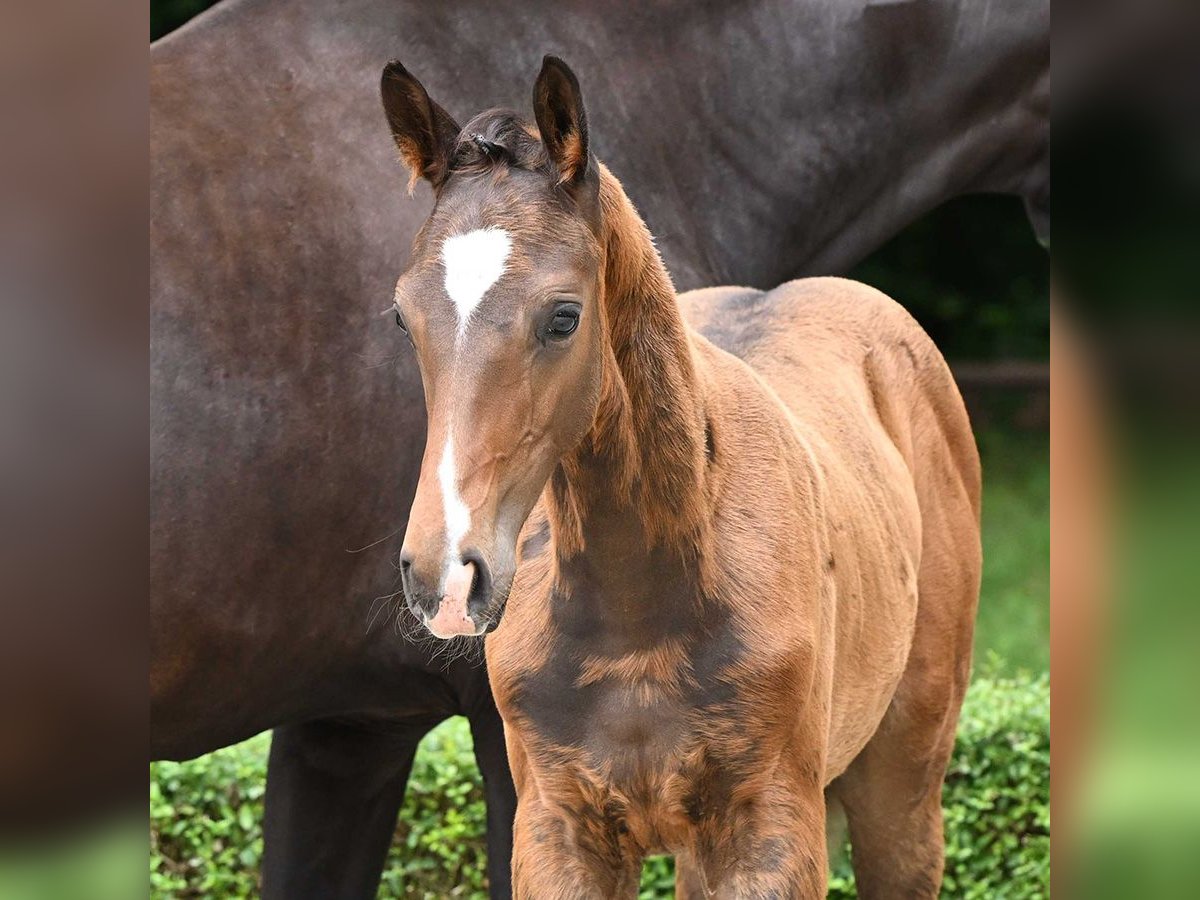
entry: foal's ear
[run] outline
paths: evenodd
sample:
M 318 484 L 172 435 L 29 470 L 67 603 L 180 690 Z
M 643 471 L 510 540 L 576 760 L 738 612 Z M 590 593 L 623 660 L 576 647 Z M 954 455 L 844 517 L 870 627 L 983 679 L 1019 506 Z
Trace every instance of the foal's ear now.
M 543 141 L 560 174 L 560 183 L 578 183 L 586 175 L 588 163 L 588 126 L 580 86 L 575 75 L 561 59 L 547 54 L 534 87 L 533 100 L 535 119 Z
M 395 141 L 402 159 L 412 173 L 408 187 L 410 195 L 418 177 L 425 177 L 437 190 L 448 176 L 451 155 L 460 132 L 459 126 L 445 110 L 430 99 L 425 89 L 398 60 L 392 60 L 383 70 L 381 81 L 381 92 L 384 109 Z

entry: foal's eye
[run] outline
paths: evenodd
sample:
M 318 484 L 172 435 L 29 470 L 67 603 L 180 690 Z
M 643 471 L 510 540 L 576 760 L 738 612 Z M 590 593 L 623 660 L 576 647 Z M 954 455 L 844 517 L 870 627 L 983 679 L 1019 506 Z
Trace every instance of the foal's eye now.
M 578 303 L 564 302 L 558 304 L 545 324 L 542 333 L 543 339 L 560 340 L 567 338 L 577 329 L 580 317 L 580 307 Z
M 559 336 L 564 337 L 570 335 L 577 327 L 579 319 L 579 315 L 577 311 L 571 310 L 563 310 L 555 313 L 550 323 L 548 333 L 553 336 Z
M 407 336 L 409 332 L 407 325 L 398 309 L 395 313 L 396 326 Z

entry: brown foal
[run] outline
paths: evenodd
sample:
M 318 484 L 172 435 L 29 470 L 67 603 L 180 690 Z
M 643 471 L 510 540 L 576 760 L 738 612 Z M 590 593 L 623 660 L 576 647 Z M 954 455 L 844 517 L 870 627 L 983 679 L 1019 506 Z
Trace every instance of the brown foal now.
M 565 899 L 635 897 L 642 859 L 654 851 L 677 855 L 679 897 L 818 898 L 826 895 L 826 804 L 845 807 L 861 897 L 928 898 L 938 894 L 943 861 L 940 791 L 968 673 L 980 573 L 978 457 L 959 394 L 937 349 L 901 307 L 871 288 L 840 279 L 805 279 L 768 291 L 720 287 L 677 296 L 647 230 L 617 181 L 591 154 L 579 84 L 563 62 L 547 56 L 533 91 L 536 127 L 510 111 L 488 110 L 460 128 L 398 62 L 383 72 L 383 102 L 404 163 L 434 186 L 437 201 L 395 290 L 396 317 L 419 356 L 428 411 L 428 442 L 401 560 L 409 608 L 440 638 L 488 634 L 485 651 L 519 797 L 513 865 L 516 896 Z

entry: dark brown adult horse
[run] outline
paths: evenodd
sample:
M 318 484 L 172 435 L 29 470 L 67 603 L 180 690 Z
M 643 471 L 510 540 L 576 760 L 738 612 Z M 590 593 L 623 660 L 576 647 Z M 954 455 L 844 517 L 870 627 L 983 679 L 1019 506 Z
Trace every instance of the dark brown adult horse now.
M 718 283 L 774 284 L 797 274 L 840 270 L 947 197 L 971 191 L 1008 191 L 1039 199 L 1047 189 L 1049 14 L 1044 0 L 1000 7 L 989 2 L 661 4 L 566 2 L 544 16 L 499 2 L 415 3 L 404 0 L 240 0 L 219 5 L 151 50 L 151 631 L 152 755 L 172 758 L 196 755 L 276 725 L 268 799 L 265 896 L 371 897 L 416 738 L 431 723 L 456 710 L 470 714 L 500 828 L 512 801 L 495 712 L 481 670 L 460 662 L 447 666 L 395 637 L 375 599 L 396 588 L 394 562 L 417 477 L 425 429 L 417 367 L 380 313 L 430 201 L 425 187 L 413 203 L 396 195 L 394 151 L 379 129 L 377 67 L 400 47 L 453 113 L 465 102 L 521 103 L 528 92 L 521 76 L 549 49 L 569 55 L 592 87 L 600 152 L 622 173 L 658 237 L 665 258 L 682 288 Z M 507 849 L 492 876 L 502 891 Z
M 589 129 L 578 82 L 563 62 L 548 56 L 533 91 L 536 128 L 505 109 L 482 112 L 460 130 L 398 62 L 384 72 L 384 102 L 405 163 L 432 182 L 439 198 L 396 288 L 395 303 L 421 361 L 430 435 L 402 552 L 405 594 L 413 611 L 438 638 L 487 633 L 487 657 L 519 797 L 513 863 L 514 895 L 549 900 L 636 898 L 644 855 L 670 851 L 679 860 L 679 897 L 817 899 L 826 896 L 826 798 L 845 806 L 859 893 L 863 898 L 937 898 L 944 858 L 940 790 L 968 677 L 980 571 L 980 467 L 966 413 L 948 368 L 929 338 L 900 306 L 866 285 L 830 278 L 793 281 L 771 291 L 717 287 L 677 296 L 645 227 L 615 178 L 589 154 Z

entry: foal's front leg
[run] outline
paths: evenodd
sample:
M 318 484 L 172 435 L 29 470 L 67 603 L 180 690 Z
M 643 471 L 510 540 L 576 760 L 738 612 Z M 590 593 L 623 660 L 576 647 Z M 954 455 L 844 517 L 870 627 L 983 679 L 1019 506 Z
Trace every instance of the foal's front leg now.
M 636 897 L 640 874 L 640 858 L 631 853 L 619 824 L 600 815 L 578 814 L 568 819 L 561 813 L 549 809 L 534 797 L 519 799 L 514 829 L 513 874 L 513 893 L 515 900 L 622 900 Z
M 699 900 L 817 900 L 826 896 L 828 882 L 824 795 L 821 790 L 776 789 L 748 809 L 726 817 L 725 821 L 702 823 L 701 840 L 694 853 L 681 858 L 685 868 L 677 877 L 677 897 Z

